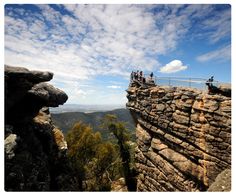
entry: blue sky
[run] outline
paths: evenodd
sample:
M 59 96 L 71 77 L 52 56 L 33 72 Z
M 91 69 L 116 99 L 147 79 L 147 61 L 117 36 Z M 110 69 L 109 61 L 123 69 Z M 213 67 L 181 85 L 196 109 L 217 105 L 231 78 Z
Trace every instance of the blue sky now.
M 128 86 L 130 71 L 135 70 L 142 70 L 146 73 L 153 71 L 156 76 L 179 76 L 208 78 L 214 74 L 216 81 L 231 82 L 231 7 L 227 5 L 195 5 L 128 5 L 75 5 L 71 4 L 59 5 L 38 5 L 5 5 L 5 64 L 16 66 L 22 66 L 36 70 L 46 70 L 54 72 L 54 78 L 50 83 L 64 90 L 69 96 L 67 103 L 88 104 L 126 104 L 126 90 Z

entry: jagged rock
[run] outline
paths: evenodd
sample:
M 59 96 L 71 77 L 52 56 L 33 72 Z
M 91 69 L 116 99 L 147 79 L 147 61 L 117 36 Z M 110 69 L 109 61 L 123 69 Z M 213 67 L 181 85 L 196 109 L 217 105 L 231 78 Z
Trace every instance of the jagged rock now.
M 61 130 L 55 127 L 53 130 L 53 132 L 56 144 L 57 144 L 59 151 L 63 151 L 62 152 L 67 150 L 67 143 Z
M 53 75 L 51 72 L 29 71 L 28 69 L 15 67 L 5 66 L 5 98 L 6 112 L 5 112 L 7 124 L 19 122 L 20 123 L 24 122 L 29 121 L 38 114 L 38 111 L 44 106 L 55 107 L 64 103 L 68 98 L 66 94 L 62 91 L 56 88 L 51 85 L 44 82 L 52 79 Z
M 27 69 L 20 67 L 15 67 L 5 66 L 5 191 L 38 191 L 61 190 L 71 190 L 71 182 L 69 175 L 70 171 L 66 161 L 65 152 L 67 145 L 62 132 L 54 126 L 51 117 L 49 110 L 47 106 L 53 107 L 64 103 L 68 97 L 64 92 L 44 82 L 52 79 L 53 75 L 51 72 L 30 71 Z M 67 182 L 60 180 L 64 178 Z
M 42 100 L 44 106 L 52 107 L 56 107 L 66 102 L 68 98 L 68 97 L 64 92 L 59 89 L 56 88 L 49 84 L 45 83 L 41 83 L 34 85 L 28 92 L 28 93 L 33 95 L 39 99 Z
M 53 78 L 53 73 L 51 72 L 32 71 L 30 71 L 27 69 L 22 67 L 18 67 L 8 66 L 6 64 L 5 69 L 5 77 L 15 79 L 13 80 L 23 79 L 27 80 L 35 84 L 42 82 L 49 81 Z
M 137 191 L 206 191 L 215 180 L 218 174 L 231 166 L 231 98 L 220 94 L 212 94 L 195 89 L 179 87 L 167 87 L 163 86 L 141 87 L 134 83 L 127 91 L 128 102 L 125 106 L 130 110 L 136 126 L 137 146 L 135 150 L 135 157 L 138 174 L 137 181 Z M 129 99 L 130 96 L 132 92 L 132 99 Z
M 49 72 L 29 71 L 28 69 L 20 67 L 5 66 L 5 102 L 7 110 L 10 110 L 14 105 L 19 103 L 22 99 L 24 99 L 26 95 L 28 90 L 30 90 L 33 86 L 34 85 L 38 83 L 48 81 L 52 79 L 53 75 L 51 72 Z
M 114 192 L 128 192 L 128 191 L 127 187 L 125 183 L 125 179 L 123 178 L 121 178 L 117 180 L 112 182 L 111 187 L 111 191 Z
M 35 116 L 33 120 L 35 123 L 47 125 L 51 126 L 49 125 L 52 124 L 51 115 L 49 111 L 49 108 L 48 107 L 44 107 L 40 109 L 36 117 Z
M 4 141 L 4 145 L 6 156 L 7 159 L 11 159 L 15 156 L 14 149 L 16 148 L 17 144 L 17 135 L 15 134 L 10 134 Z

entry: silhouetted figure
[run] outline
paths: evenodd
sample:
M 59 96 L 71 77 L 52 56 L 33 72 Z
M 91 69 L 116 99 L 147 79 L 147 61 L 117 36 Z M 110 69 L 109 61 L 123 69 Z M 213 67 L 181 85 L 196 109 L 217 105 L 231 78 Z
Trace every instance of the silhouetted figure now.
M 140 71 L 139 79 L 142 83 L 143 81 L 143 73 L 144 72 Z
M 137 80 L 139 80 L 140 73 L 138 69 L 137 72 Z
M 143 84 L 144 83 L 146 83 L 146 78 L 144 76 L 142 79 Z
M 130 78 L 131 80 L 132 82 L 134 78 L 134 72 L 132 70 Z
M 134 72 L 134 79 L 137 80 L 137 72 Z
M 208 86 L 208 93 L 211 94 L 219 94 L 229 97 L 231 97 L 231 89 L 227 89 L 223 90 L 224 89 L 218 88 L 219 87 L 213 85 L 214 77 L 213 75 L 211 78 L 206 81 L 206 85 Z
M 213 84 L 212 84 L 214 80 L 214 76 L 210 76 L 212 77 L 210 78 L 206 81 L 206 85 L 208 86 L 208 91 L 209 89 L 209 88 L 213 87 Z
M 152 71 L 150 75 L 150 76 L 152 80 L 153 74 L 153 73 Z
M 213 86 L 214 76 L 211 76 L 211 78 L 209 80 L 211 86 Z

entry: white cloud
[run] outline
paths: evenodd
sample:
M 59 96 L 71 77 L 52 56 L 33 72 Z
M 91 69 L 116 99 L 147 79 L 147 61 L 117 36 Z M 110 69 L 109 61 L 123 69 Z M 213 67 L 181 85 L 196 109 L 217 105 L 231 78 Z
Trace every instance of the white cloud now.
M 178 60 L 174 60 L 164 66 L 160 68 L 160 72 L 165 73 L 173 73 L 181 71 L 187 69 L 187 66 L 183 65 L 182 61 Z
M 211 17 L 208 19 L 203 21 L 202 24 L 204 30 L 209 33 L 209 38 L 212 43 L 215 43 L 224 38 L 227 36 L 229 36 L 231 32 L 231 11 L 230 13 L 227 9 L 226 11 L 218 12 L 212 17 Z
M 107 86 L 107 88 L 118 89 L 122 88 L 120 87 L 122 86 L 113 85 L 109 85 L 111 86 Z
M 165 55 L 176 49 L 179 42 L 192 26 L 191 21 L 192 18 L 203 19 L 212 9 L 211 5 L 131 5 L 127 4 L 123 5 L 67 5 L 62 6 L 65 13 L 60 12 L 48 5 L 37 5 L 40 11 L 39 13 L 29 9 L 25 10 L 6 6 L 5 25 L 5 64 L 19 66 L 23 66 L 31 69 L 52 71 L 54 75 L 53 81 L 61 86 L 69 96 L 71 100 L 75 100 L 80 96 L 88 98 L 96 96 L 97 89 L 86 89 L 81 86 L 85 80 L 90 81 L 97 76 L 121 76 L 128 79 L 132 70 L 141 70 L 148 72 L 158 69 L 161 64 L 158 59 L 159 55 Z M 219 29 L 216 31 L 211 31 L 208 36 L 213 40 L 219 40 L 226 36 L 228 32 L 222 32 L 228 28 L 228 20 L 229 16 L 226 12 L 219 20 L 225 25 L 220 29 L 220 23 L 213 22 L 210 29 Z M 181 63 L 174 66 L 169 62 L 170 66 L 161 67 L 161 71 L 168 73 L 175 71 L 183 70 L 188 68 Z M 120 84 L 111 84 L 109 88 L 114 89 Z M 211 25 L 211 20 L 205 22 L 205 26 Z M 154 15 L 153 9 L 159 9 Z
M 189 23 L 189 26 L 192 26 L 191 31 L 189 37 L 188 35 L 188 39 L 192 39 L 196 40 L 197 39 L 204 40 L 213 44 L 218 42 L 225 38 L 229 37 L 231 32 L 231 10 L 230 5 L 202 4 L 193 4 L 185 7 L 185 9 L 181 9 L 179 10 L 179 14 L 183 16 L 187 16 L 190 20 L 184 20 L 184 21 Z M 228 7 L 228 9 L 222 10 L 219 10 L 219 8 L 222 9 L 223 6 L 224 8 Z
M 73 15 L 64 15 L 47 5 L 38 5 L 41 12 L 36 13 L 29 11 L 20 10 L 22 17 L 17 18 L 10 14 L 5 16 L 5 27 L 6 31 L 5 36 L 5 60 L 6 64 L 24 66 L 31 68 L 42 70 L 49 70 L 55 73 L 55 77 L 60 75 L 66 78 L 88 79 L 97 75 L 115 75 L 127 77 L 132 69 L 139 69 L 149 71 L 153 70 L 159 66 L 157 55 L 166 53 L 176 48 L 179 37 L 186 32 L 186 28 L 183 17 L 177 16 L 174 12 L 167 15 L 153 15 L 149 9 L 153 6 L 131 5 L 66 5 L 63 7 Z M 155 26 L 158 20 L 160 24 L 160 27 Z
M 231 58 L 231 45 L 228 45 L 224 47 L 217 50 L 212 51 L 199 56 L 196 58 L 198 61 L 203 62 L 214 60 L 230 60 Z

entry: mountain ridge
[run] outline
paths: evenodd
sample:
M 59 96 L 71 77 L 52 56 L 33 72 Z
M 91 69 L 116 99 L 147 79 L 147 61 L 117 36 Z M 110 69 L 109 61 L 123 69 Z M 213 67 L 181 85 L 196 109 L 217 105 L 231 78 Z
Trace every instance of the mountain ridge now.
M 71 112 L 55 113 L 51 113 L 53 122 L 62 130 L 65 135 L 69 129 L 70 130 L 76 122 L 82 121 L 84 123 L 90 125 L 93 129 L 95 131 L 100 131 L 104 139 L 108 139 L 108 134 L 101 131 L 103 130 L 99 127 L 101 123 L 102 118 L 107 114 L 112 114 L 116 115 L 119 121 L 125 122 L 127 130 L 128 129 L 131 133 L 134 138 L 135 128 L 132 116 L 131 115 L 128 110 L 124 108 L 119 108 L 121 109 L 117 109 L 109 111 L 100 111 L 88 113 L 82 112 Z
M 100 112 L 111 111 L 117 109 L 125 109 L 125 105 L 117 104 L 104 104 L 100 105 L 96 104 L 65 104 L 55 108 L 50 108 L 51 113 L 57 113 L 74 112 L 82 112 L 87 113 Z

